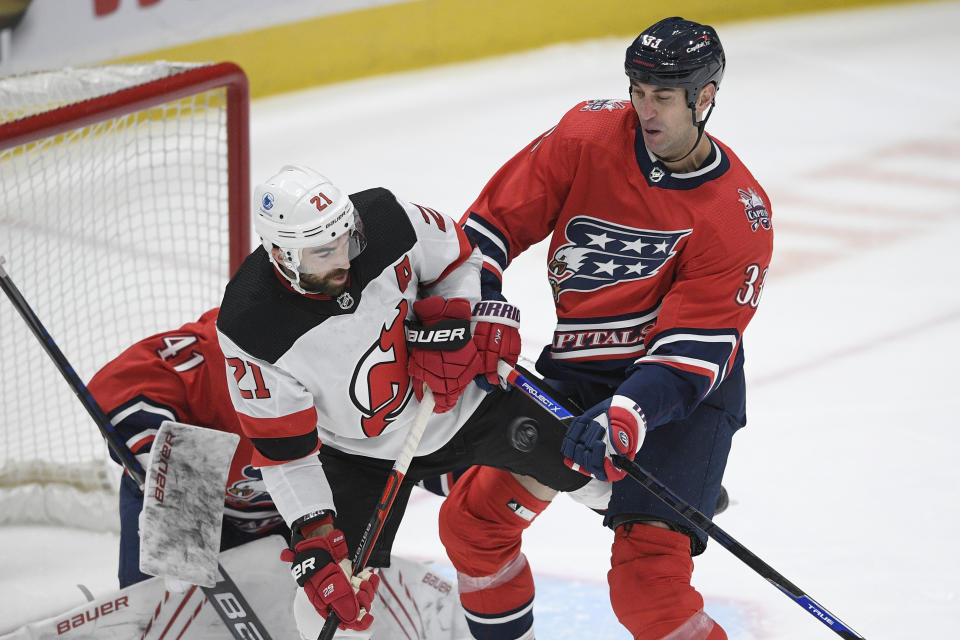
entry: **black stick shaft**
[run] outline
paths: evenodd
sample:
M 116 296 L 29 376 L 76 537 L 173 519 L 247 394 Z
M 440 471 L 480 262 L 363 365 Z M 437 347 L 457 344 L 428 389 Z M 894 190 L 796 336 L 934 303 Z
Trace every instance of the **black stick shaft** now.
M 355 576 L 365 568 L 381 531 L 424 432 L 428 421 L 433 412 L 435 402 L 432 392 L 425 388 L 424 394 L 400 451 L 389 475 L 380 499 L 366 526 L 352 560 L 352 572 Z M 334 610 L 330 609 L 317 640 L 331 640 L 340 621 Z
M 812 615 L 817 618 L 842 638 L 849 640 L 866 640 L 825 608 L 715 524 L 712 520 L 685 501 L 635 462 L 621 455 L 613 455 L 613 462 L 632 478 L 659 498 L 676 512 L 712 538 Z M 573 418 L 572 414 L 553 399 L 529 379 L 532 375 L 512 369 L 502 372 L 501 376 L 536 402 L 549 414 L 562 422 L 567 423 Z
M 129 449 L 118 442 L 108 427 L 109 422 L 105 415 L 73 368 L 3 267 L 4 260 L 0 256 L 0 285 L 20 315 L 38 340 L 100 431 L 109 448 L 116 454 L 126 470 L 137 483 L 142 492 L 144 485 L 144 471 Z
M 0 255 L 0 286 L 6 294 L 56 366 L 99 429 L 107 444 L 122 462 L 123 466 L 143 491 L 145 480 L 144 471 L 129 449 L 117 440 L 116 436 L 108 427 L 108 420 L 100 407 L 3 267 L 4 259 Z M 222 566 L 218 565 L 222 577 L 214 587 L 200 587 L 203 591 L 234 640 L 271 640 L 270 636 L 237 587 Z

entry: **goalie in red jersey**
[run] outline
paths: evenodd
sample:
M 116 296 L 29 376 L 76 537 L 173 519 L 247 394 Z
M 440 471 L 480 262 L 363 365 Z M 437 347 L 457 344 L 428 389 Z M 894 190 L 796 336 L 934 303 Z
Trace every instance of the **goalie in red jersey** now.
M 236 434 L 241 437 L 232 461 L 225 490 L 221 551 L 270 535 L 281 535 L 289 541 L 290 532 L 276 508 L 259 471 L 251 462 L 255 449 L 249 438 L 244 436 L 228 391 L 224 358 L 218 342 L 216 324 L 219 309 L 215 308 L 204 312 L 200 318 L 176 329 L 149 336 L 135 343 L 109 362 L 91 379 L 88 388 L 106 414 L 118 436 L 145 469 L 157 431 L 164 420 L 178 421 Z M 143 495 L 133 479 L 124 473 L 119 490 L 119 504 L 121 523 L 118 571 L 119 584 L 122 588 L 151 577 L 139 571 L 140 540 L 137 520 L 143 504 Z M 424 479 L 420 486 L 442 497 L 466 469 L 460 469 Z
M 546 267 L 558 319 L 552 341 L 536 364 L 549 383 L 582 409 L 561 444 L 568 466 L 614 484 L 604 524 L 615 531 L 608 581 L 615 615 L 636 639 L 722 640 L 728 636 L 703 610 L 703 597 L 691 586 L 692 557 L 704 551 L 707 537 L 614 466 L 610 455 L 623 454 L 633 459 L 707 516 L 714 515 L 733 434 L 746 423 L 742 334 L 757 307 L 773 248 L 770 203 L 762 187 L 727 146 L 704 131 L 726 66 L 723 50 L 714 28 L 675 17 L 662 20 L 643 31 L 627 49 L 625 63 L 631 100 L 591 100 L 576 105 L 555 125 L 512 158 L 492 177 L 460 223 L 483 254 L 482 296 L 489 300 L 500 296 L 503 272 L 517 255 L 551 234 Z M 440 513 L 443 540 L 459 575 L 461 599 L 476 638 L 532 639 L 533 580 L 519 550 L 520 532 L 530 524 L 487 498 L 491 488 L 510 480 L 508 472 L 484 467 L 455 487 Z
M 156 433 L 164 420 L 177 421 L 243 435 L 231 402 L 224 373 L 225 367 L 216 334 L 217 309 L 210 309 L 194 322 L 140 340 L 105 365 L 89 382 L 88 388 L 107 416 L 118 436 L 145 469 Z M 225 550 L 267 535 L 279 534 L 289 538 L 289 531 L 267 492 L 259 471 L 250 462 L 254 449 L 248 438 L 241 437 L 229 471 L 226 489 L 221 549 Z M 138 519 L 144 498 L 135 481 L 125 473 L 120 486 L 121 535 L 118 578 L 120 586 L 124 587 L 151 577 L 139 571 L 139 548 Z

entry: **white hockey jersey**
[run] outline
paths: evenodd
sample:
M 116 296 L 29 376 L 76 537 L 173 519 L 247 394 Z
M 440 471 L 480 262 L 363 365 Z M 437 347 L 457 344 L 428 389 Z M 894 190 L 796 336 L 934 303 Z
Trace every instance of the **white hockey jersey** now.
M 265 481 L 269 467 L 303 459 L 317 452 L 320 442 L 348 453 L 383 459 L 395 458 L 418 407 L 408 375 L 404 321 L 415 317 L 412 304 L 419 298 L 435 295 L 467 298 L 473 305 L 479 298 L 480 257 L 453 220 L 427 207 L 400 202 L 386 189 L 373 189 L 350 195 L 362 222 L 368 246 L 351 264 L 348 286 L 338 297 L 298 294 L 276 270 L 262 247 L 250 255 L 227 286 L 217 324 L 221 347 L 225 356 L 230 393 L 244 432 L 255 445 L 254 466 L 265 467 Z M 479 405 L 485 393 L 471 383 L 453 410 L 432 417 L 415 455 L 427 455 L 444 445 Z M 283 491 L 278 487 L 269 487 L 287 521 L 297 515 L 283 509 Z M 296 511 L 304 513 L 308 510 L 299 504 Z

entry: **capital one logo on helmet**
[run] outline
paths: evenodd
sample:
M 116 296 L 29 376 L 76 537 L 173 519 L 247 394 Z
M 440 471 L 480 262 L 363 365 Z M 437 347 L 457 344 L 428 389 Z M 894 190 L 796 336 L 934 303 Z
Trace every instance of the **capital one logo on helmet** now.
M 699 41 L 691 47 L 686 48 L 686 53 L 693 53 L 710 44 L 710 40 L 708 34 L 702 34 L 698 39 Z
M 361 420 L 362 431 L 369 437 L 375 437 L 381 434 L 404 410 L 413 394 L 407 367 L 407 353 L 404 321 L 408 311 L 408 302 L 404 299 L 396 306 L 397 314 L 389 325 L 384 324 L 378 339 L 366 352 L 355 366 L 350 387 L 351 402 L 365 415 Z
M 691 233 L 692 229 L 678 230 L 654 230 L 634 228 L 587 216 L 580 215 L 571 219 L 563 229 L 567 242 L 554 251 L 548 263 L 548 278 L 557 301 L 563 293 L 574 291 L 583 292 L 594 291 L 621 283 L 654 277 L 675 254 L 675 247 L 680 240 Z

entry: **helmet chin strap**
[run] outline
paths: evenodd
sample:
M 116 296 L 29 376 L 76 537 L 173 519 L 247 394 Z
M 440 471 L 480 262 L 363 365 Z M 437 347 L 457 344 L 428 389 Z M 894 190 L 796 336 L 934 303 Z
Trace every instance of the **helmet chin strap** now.
M 276 261 L 271 251 L 269 255 L 271 261 L 281 276 L 285 278 L 290 284 L 293 289 L 299 293 L 304 294 L 312 294 L 317 292 L 308 291 L 302 285 L 300 279 L 300 274 L 298 268 L 298 263 L 291 260 Z M 294 276 L 287 275 L 289 270 Z M 286 256 L 285 252 L 282 248 L 280 251 Z
M 707 121 L 712 113 L 715 104 L 711 101 L 711 105 L 703 120 L 698 122 L 696 120 L 696 111 L 695 107 L 690 107 L 693 114 L 694 123 L 698 129 L 698 135 L 694 144 L 688 152 L 679 158 L 673 159 L 669 159 L 659 155 L 651 151 L 652 154 L 659 160 L 664 163 L 674 163 L 682 161 L 693 153 L 702 139 Z

